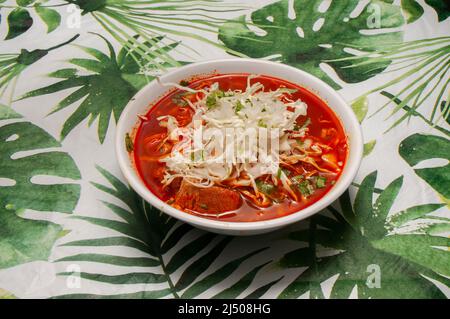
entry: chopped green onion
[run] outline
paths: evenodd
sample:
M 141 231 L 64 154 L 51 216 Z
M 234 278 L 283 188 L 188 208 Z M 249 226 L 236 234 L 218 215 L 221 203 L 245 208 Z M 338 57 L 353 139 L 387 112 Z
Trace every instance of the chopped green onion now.
M 207 210 L 208 209 L 208 205 L 207 205 L 203 203 L 202 202 L 199 206 L 204 209 Z
M 261 119 L 258 121 L 258 126 L 260 127 L 267 128 L 267 124 Z

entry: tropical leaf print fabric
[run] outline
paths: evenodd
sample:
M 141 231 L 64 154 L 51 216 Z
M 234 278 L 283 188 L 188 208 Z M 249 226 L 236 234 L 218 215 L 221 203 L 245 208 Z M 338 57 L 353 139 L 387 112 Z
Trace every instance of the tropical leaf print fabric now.
M 445 0 L 332 0 L 187 1 L 101 0 L 0 0 L 0 249 L 0 298 L 448 298 L 450 294 L 450 6 Z M 185 64 L 212 59 L 248 57 L 281 62 L 311 73 L 332 86 L 348 101 L 361 123 L 365 141 L 363 163 L 351 187 L 332 205 L 310 219 L 272 233 L 253 237 L 229 237 L 201 231 L 171 218 L 142 200 L 126 183 L 115 160 L 114 139 L 116 124 L 126 104 L 143 86 L 162 74 Z

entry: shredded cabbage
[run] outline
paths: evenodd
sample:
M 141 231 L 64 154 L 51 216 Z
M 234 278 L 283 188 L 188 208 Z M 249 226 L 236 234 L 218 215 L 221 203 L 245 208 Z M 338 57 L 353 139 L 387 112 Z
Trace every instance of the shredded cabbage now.
M 274 91 L 264 91 L 264 86 L 258 82 L 251 84 L 256 75 L 250 75 L 247 80 L 247 86 L 245 91 L 231 90 L 224 92 L 219 89 L 218 82 L 200 90 L 196 90 L 171 83 L 166 85 L 174 85 L 179 89 L 194 93 L 198 93 L 196 102 L 186 101 L 194 112 L 192 120 L 188 125 L 181 127 L 173 116 L 159 116 L 160 125 L 167 127 L 169 139 L 174 142 L 171 153 L 159 161 L 166 163 L 166 171 L 162 183 L 168 186 L 176 177 L 182 177 L 187 181 L 198 187 L 209 187 L 229 179 L 234 179 L 234 183 L 251 186 L 257 191 L 255 180 L 262 175 L 269 174 L 275 179 L 279 170 L 278 160 L 301 157 L 295 138 L 304 136 L 307 128 L 297 128 L 296 121 L 299 116 L 307 114 L 307 105 L 300 100 L 287 99 L 292 90 L 285 88 L 279 88 Z M 275 145 L 279 147 L 268 150 L 258 143 L 251 142 L 248 132 L 256 132 L 266 136 L 269 145 Z M 287 177 L 282 172 L 281 179 L 282 185 L 292 194 Z M 220 139 L 219 131 L 226 139 Z M 262 153 L 268 155 L 261 160 Z M 201 133 L 202 139 L 195 135 Z M 272 149 L 277 149 L 276 155 Z

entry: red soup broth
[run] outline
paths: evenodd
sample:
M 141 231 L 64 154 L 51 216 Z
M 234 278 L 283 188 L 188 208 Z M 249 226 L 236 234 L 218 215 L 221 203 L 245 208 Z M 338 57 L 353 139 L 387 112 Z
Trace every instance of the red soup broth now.
M 176 190 L 170 187 L 164 187 L 161 183 L 165 168 L 165 164 L 153 159 L 171 151 L 166 149 L 156 149 L 167 133 L 167 129 L 159 125 L 158 117 L 165 115 L 171 115 L 175 117 L 181 126 L 189 124 L 194 111 L 190 108 L 177 105 L 173 100 L 181 91 L 176 89 L 160 99 L 147 113 L 141 122 L 135 134 L 133 155 L 136 168 L 140 176 L 149 190 L 162 200 L 167 201 L 174 197 Z M 297 118 L 299 123 L 306 121 L 306 117 L 310 118 L 308 138 L 318 141 L 323 144 L 332 146 L 335 155 L 343 170 L 347 156 L 348 148 L 346 135 L 340 121 L 327 104 L 315 94 L 307 89 L 284 80 L 268 76 L 259 76 L 252 79 L 251 83 L 259 82 L 263 84 L 265 91 L 275 90 L 281 87 L 298 90 L 289 97 L 294 100 L 299 99 L 307 104 L 307 116 Z M 327 182 L 325 187 L 318 189 L 309 197 L 298 202 L 288 199 L 265 208 L 256 207 L 243 198 L 241 207 L 230 214 L 220 217 L 203 217 L 213 219 L 218 219 L 231 222 L 250 222 L 268 220 L 288 215 L 299 211 L 313 204 L 323 197 L 333 186 L 340 175 L 340 173 L 327 176 Z M 246 90 L 248 74 L 226 74 L 224 75 L 217 75 L 190 81 L 188 86 L 194 89 L 209 86 L 218 81 L 221 91 L 234 90 Z M 332 138 L 323 132 L 333 132 Z M 196 212 L 186 212 L 196 216 Z

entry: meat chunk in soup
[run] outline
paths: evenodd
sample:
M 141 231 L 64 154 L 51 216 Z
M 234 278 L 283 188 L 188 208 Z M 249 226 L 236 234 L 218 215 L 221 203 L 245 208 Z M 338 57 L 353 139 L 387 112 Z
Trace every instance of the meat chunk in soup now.
M 241 195 L 236 191 L 222 187 L 214 186 L 207 188 L 199 188 L 183 180 L 181 184 L 180 188 L 175 197 L 175 203 L 182 208 L 203 213 L 219 213 L 238 209 L 241 205 Z

